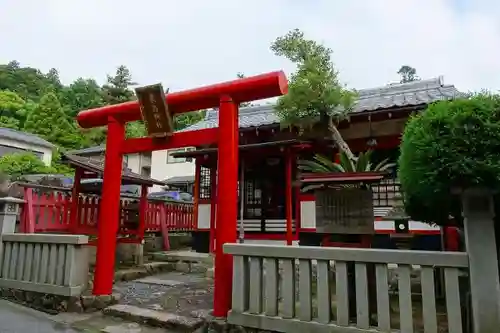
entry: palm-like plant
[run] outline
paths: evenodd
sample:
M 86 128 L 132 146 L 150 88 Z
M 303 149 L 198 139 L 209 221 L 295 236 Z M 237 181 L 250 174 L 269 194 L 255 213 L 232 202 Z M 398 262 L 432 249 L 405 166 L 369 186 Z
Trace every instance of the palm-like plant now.
M 343 152 L 340 153 L 340 159 L 338 164 L 324 155 L 316 154 L 312 160 L 301 160 L 298 165 L 299 169 L 305 172 L 318 173 L 349 172 L 386 172 L 395 166 L 397 163 L 390 163 L 388 159 L 385 159 L 374 165 L 371 161 L 373 151 L 370 150 L 360 153 L 355 160 L 351 159 Z

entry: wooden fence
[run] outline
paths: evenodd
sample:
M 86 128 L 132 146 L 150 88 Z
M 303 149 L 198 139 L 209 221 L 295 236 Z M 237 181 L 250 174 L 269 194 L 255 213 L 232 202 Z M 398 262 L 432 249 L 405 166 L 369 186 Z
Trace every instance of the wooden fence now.
M 9 288 L 68 296 L 80 295 L 87 285 L 89 264 L 88 257 L 88 248 L 84 246 L 88 243 L 88 237 L 81 235 L 15 234 L 2 234 L 0 238 L 0 287 Z
M 232 254 L 234 259 L 232 308 L 227 319 L 232 324 L 279 332 L 373 332 L 373 328 L 385 332 L 391 332 L 395 329 L 405 333 L 421 332 L 432 333 L 440 332 L 461 333 L 465 330 L 463 309 L 467 308 L 459 289 L 459 278 L 462 271 L 468 269 L 468 257 L 466 253 L 364 249 L 300 247 L 241 244 L 225 244 L 224 253 Z M 445 299 L 441 304 L 435 294 L 436 269 L 444 270 Z M 418 298 L 415 294 L 415 279 L 412 274 L 416 267 L 420 271 Z M 354 281 L 354 297 L 350 297 L 348 281 Z M 396 280 L 398 293 L 391 292 L 391 280 Z M 355 300 L 354 311 L 350 312 L 350 300 Z M 352 264 L 352 280 L 347 276 Z
M 71 222 L 72 197 L 70 193 L 61 191 L 54 191 L 38 193 L 31 188 L 25 188 L 24 196 L 25 202 L 21 214 L 21 231 L 26 232 L 27 226 L 32 224 L 32 230 L 37 233 L 44 232 L 67 233 L 91 235 L 97 235 L 97 228 L 100 206 L 100 197 L 94 196 L 79 196 L 78 200 L 76 224 Z M 120 202 L 120 227 L 119 232 L 120 236 L 135 236 L 149 232 L 162 232 L 163 224 L 169 231 L 178 232 L 191 231 L 195 229 L 195 222 L 193 216 L 193 203 L 162 201 L 148 201 L 143 211 L 141 211 L 140 199 L 134 198 L 122 198 Z M 144 230 L 139 227 L 139 221 L 144 217 Z

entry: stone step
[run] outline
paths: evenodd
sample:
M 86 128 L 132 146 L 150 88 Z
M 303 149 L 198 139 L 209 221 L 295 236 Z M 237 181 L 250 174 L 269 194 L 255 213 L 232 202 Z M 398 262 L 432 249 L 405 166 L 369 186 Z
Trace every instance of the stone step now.
M 151 254 L 152 260 L 164 262 L 172 265 L 174 271 L 186 273 L 205 273 L 213 268 L 213 256 L 209 254 L 200 253 L 189 251 L 164 251 L 160 252 L 155 252 Z
M 194 332 L 204 326 L 204 319 L 187 317 L 171 313 L 141 308 L 135 306 L 123 304 L 117 304 L 104 309 L 103 312 L 106 316 L 118 317 L 130 321 L 154 327 L 158 327 L 174 331 L 175 332 Z
M 163 251 L 159 252 L 155 252 L 151 254 L 152 258 L 156 261 L 175 262 L 183 262 L 198 263 L 213 266 L 213 256 L 209 254 L 202 253 L 198 253 L 193 251 Z

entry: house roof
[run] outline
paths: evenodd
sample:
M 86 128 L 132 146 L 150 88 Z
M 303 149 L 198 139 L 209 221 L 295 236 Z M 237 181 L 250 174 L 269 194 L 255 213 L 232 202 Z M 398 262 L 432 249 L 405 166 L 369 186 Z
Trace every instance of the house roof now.
M 33 145 L 49 148 L 54 148 L 55 145 L 40 137 L 34 134 L 18 131 L 13 129 L 0 127 L 0 137 L 16 141 L 18 141 Z
M 167 185 L 171 185 L 189 183 L 193 183 L 195 179 L 195 177 L 191 175 L 189 176 L 177 176 L 165 179 L 164 181 Z
M 105 145 L 98 145 L 100 146 L 95 146 L 72 151 L 68 152 L 69 154 L 74 155 L 83 155 L 90 154 L 101 153 L 105 151 Z
M 442 100 L 452 99 L 463 95 L 452 85 L 444 85 L 442 77 L 432 79 L 417 81 L 401 84 L 392 84 L 380 87 L 367 89 L 357 90 L 358 98 L 353 107 L 352 114 L 356 114 L 375 111 L 385 109 L 406 107 L 423 105 Z M 274 112 L 274 106 L 273 104 L 258 106 L 241 108 L 239 112 L 239 128 L 246 128 L 277 124 L 279 120 Z M 180 131 L 188 131 L 218 127 L 218 110 L 211 110 L 207 112 L 205 119 Z
M 285 140 L 273 140 L 265 142 L 254 143 L 248 144 L 239 144 L 239 150 L 242 151 L 258 148 L 275 146 L 276 147 L 281 147 L 294 145 L 301 144 L 309 144 L 310 142 L 306 140 L 290 139 Z M 170 154 L 174 157 L 179 158 L 177 157 L 191 158 L 202 155 L 209 154 L 217 154 L 219 148 L 203 148 L 205 149 L 200 149 L 188 151 L 176 152 Z
M 71 166 L 75 167 L 79 167 L 87 171 L 89 171 L 99 175 L 103 175 L 104 171 L 104 161 L 102 161 L 83 156 L 73 155 L 68 153 L 63 155 L 62 161 Z M 150 185 L 148 186 L 157 185 L 166 185 L 165 182 L 154 179 L 140 175 L 141 174 L 134 173 L 125 168 L 122 171 L 122 183 L 131 184 Z

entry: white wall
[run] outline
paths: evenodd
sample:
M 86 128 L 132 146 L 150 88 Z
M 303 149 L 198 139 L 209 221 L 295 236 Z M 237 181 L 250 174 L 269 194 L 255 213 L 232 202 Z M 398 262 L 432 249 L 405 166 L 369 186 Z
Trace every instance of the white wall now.
M 8 146 L 26 150 L 29 151 L 34 151 L 38 152 L 42 154 L 42 161 L 48 166 L 50 166 L 52 157 L 52 148 L 45 147 L 31 144 L 20 141 L 10 139 L 6 138 L 0 138 L 0 145 Z
M 141 173 L 141 161 L 140 154 L 129 154 L 124 158 L 127 162 L 127 166 L 131 171 L 132 172 L 139 174 Z
M 174 163 L 167 163 L 168 151 L 169 150 L 153 151 L 152 153 L 151 170 L 151 178 L 160 180 L 164 180 L 168 178 L 179 176 L 195 176 L 195 164 L 194 160 L 190 162 Z M 161 190 L 161 186 L 154 185 L 150 191 L 157 191 Z M 175 149 L 170 151 L 177 150 Z
M 123 161 L 127 163 L 127 168 L 131 170 L 131 171 L 140 175 L 143 167 L 151 166 L 151 159 L 148 153 L 143 154 L 131 154 L 125 155 Z M 93 154 L 88 154 L 82 155 L 90 158 L 104 161 L 105 157 L 104 152 L 100 152 Z

